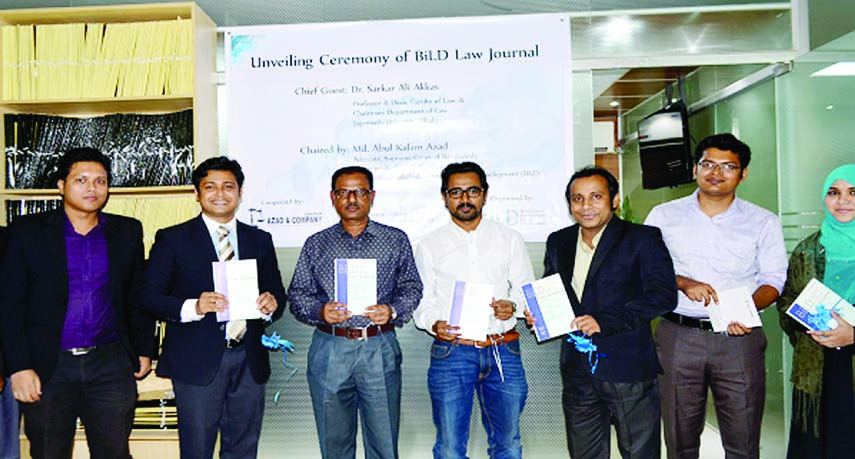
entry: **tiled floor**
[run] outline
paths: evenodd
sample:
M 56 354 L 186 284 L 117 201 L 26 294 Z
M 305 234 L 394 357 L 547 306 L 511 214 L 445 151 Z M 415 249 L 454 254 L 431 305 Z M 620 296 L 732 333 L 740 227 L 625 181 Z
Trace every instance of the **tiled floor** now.
M 701 444 L 700 459 L 719 459 L 724 458 L 724 451 L 721 445 L 720 436 L 717 430 L 712 425 L 707 424 L 701 436 Z M 612 432 L 611 459 L 621 459 L 617 446 L 616 438 L 614 434 L 614 429 Z M 665 457 L 665 445 L 663 439 L 662 450 L 662 457 Z

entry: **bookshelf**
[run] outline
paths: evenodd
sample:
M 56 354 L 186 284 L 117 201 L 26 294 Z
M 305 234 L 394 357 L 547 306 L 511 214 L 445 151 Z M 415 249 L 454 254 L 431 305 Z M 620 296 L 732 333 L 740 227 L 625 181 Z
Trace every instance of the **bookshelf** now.
M 216 59 L 216 25 L 194 2 L 0 10 L 0 32 L 0 116 L 11 114 L 34 114 L 81 118 L 120 114 L 158 115 L 192 110 L 193 134 L 193 165 L 217 154 Z M 5 123 L 0 123 L 0 140 L 4 153 L 0 169 L 0 203 L 13 200 L 55 199 L 58 195 L 55 189 L 9 189 L 6 182 L 7 152 Z M 192 198 L 192 185 L 111 188 L 114 199 L 149 197 Z M 63 43 L 59 52 L 44 52 L 45 62 L 40 67 L 41 55 L 29 60 L 40 48 L 22 37 L 19 30 L 34 30 L 37 38 L 45 35 L 43 42 Z M 53 81 L 49 88 L 22 90 L 22 75 L 38 67 L 35 73 Z M 145 75 L 149 82 L 118 76 L 115 90 L 104 84 L 103 74 L 115 74 L 115 62 L 128 64 L 122 74 Z M 156 73 L 168 73 L 170 66 L 179 67 L 180 82 L 163 83 L 164 76 L 152 77 Z M 64 69 L 59 79 L 68 84 L 68 88 L 56 90 L 57 69 Z M 169 205 L 170 200 L 148 199 L 149 204 L 155 207 Z M 153 63 L 169 61 L 162 68 L 142 68 Z M 77 44 L 65 44 L 67 34 L 74 34 Z M 135 42 L 136 46 L 106 46 L 120 44 L 124 39 Z M 87 89 L 93 86 L 106 87 L 94 95 Z M 7 224 L 4 211 L 0 217 L 0 224 Z M 160 54 L 151 50 L 158 47 L 167 49 Z M 32 52 L 21 50 L 32 44 Z M 66 25 L 70 30 L 56 31 Z M 9 46 L 14 38 L 18 46 Z M 91 36 L 99 38 L 92 43 Z
M 44 115 L 77 118 L 105 117 L 116 114 L 163 115 L 192 110 L 192 166 L 217 153 L 216 50 L 216 25 L 194 2 L 0 10 L 0 143 L 3 153 L 0 169 L 0 224 L 6 224 L 6 202 L 55 200 L 59 198 L 56 188 L 7 188 L 6 115 Z M 156 229 L 183 221 L 199 213 L 190 185 L 112 188 L 107 211 L 136 217 L 143 221 L 147 248 Z M 136 457 L 178 457 L 177 430 L 135 429 L 131 437 L 131 449 Z M 78 433 L 75 456 L 87 457 L 82 430 Z M 150 375 L 140 386 L 140 394 L 150 393 L 146 385 L 167 383 Z M 115 50 L 124 41 L 131 41 L 135 36 L 133 49 Z M 41 47 L 27 38 L 28 31 L 41 40 Z M 22 434 L 22 454 L 29 450 Z M 167 49 L 162 56 L 155 54 L 158 47 Z M 12 137 L 18 141 L 17 127 Z M 24 91 L 21 84 L 32 85 Z M 123 70 L 116 67 L 127 64 Z

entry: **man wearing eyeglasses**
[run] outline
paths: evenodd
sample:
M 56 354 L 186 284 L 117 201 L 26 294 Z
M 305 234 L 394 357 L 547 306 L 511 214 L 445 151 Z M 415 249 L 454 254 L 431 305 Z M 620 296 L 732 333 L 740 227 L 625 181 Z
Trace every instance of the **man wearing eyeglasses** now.
M 669 458 L 697 458 L 699 454 L 700 436 L 704 428 L 707 392 L 712 390 L 723 445 L 728 458 L 757 458 L 765 396 L 765 360 L 766 337 L 761 328 L 752 329 L 739 322 L 729 323 L 726 334 L 714 333 L 706 308 L 712 303 L 719 303 L 719 295 L 732 289 L 746 286 L 758 311 L 764 309 L 778 298 L 786 278 L 787 262 L 781 227 L 777 217 L 769 211 L 736 197 L 736 188 L 746 179 L 751 155 L 750 148 L 731 134 L 716 134 L 703 139 L 696 147 L 694 170 L 698 188 L 692 195 L 657 206 L 649 214 L 646 224 L 659 227 L 673 259 L 679 291 L 678 305 L 674 312 L 665 314 L 656 329 L 657 348 L 665 373 L 660 377 L 665 438 Z
M 340 218 L 340 222 L 309 237 L 302 248 L 289 289 L 290 310 L 297 320 L 316 327 L 308 354 L 307 374 L 322 457 L 331 459 L 354 458 L 356 449 L 357 413 L 361 416 L 365 455 L 369 458 L 398 458 L 401 385 L 401 352 L 394 330 L 410 319 L 422 296 L 422 285 L 408 238 L 403 231 L 371 220 L 369 214 L 375 196 L 372 173 L 364 167 L 350 166 L 338 170 L 332 175 L 330 199 Z M 376 304 L 366 307 L 363 314 L 354 314 L 345 303 L 336 301 L 335 278 L 336 259 L 376 259 Z
M 473 393 L 477 394 L 488 439 L 490 457 L 519 458 L 523 455 L 520 441 L 519 418 L 525 404 L 528 388 L 520 355 L 519 335 L 515 329 L 517 318 L 522 316 L 520 286 L 534 280 L 532 266 L 522 237 L 519 233 L 482 217 L 482 209 L 487 200 L 488 184 L 484 170 L 476 162 L 450 163 L 441 173 L 441 195 L 451 218 L 450 222 L 426 236 L 417 249 L 416 261 L 425 286 L 425 294 L 414 316 L 416 326 L 435 336 L 431 351 L 431 361 L 428 373 L 428 383 L 437 435 L 433 451 L 436 458 L 466 457 Z M 459 328 L 448 324 L 454 286 L 457 281 L 492 285 L 493 301 L 484 307 L 484 313 L 489 316 L 487 334 L 480 340 L 464 339 L 459 336 Z

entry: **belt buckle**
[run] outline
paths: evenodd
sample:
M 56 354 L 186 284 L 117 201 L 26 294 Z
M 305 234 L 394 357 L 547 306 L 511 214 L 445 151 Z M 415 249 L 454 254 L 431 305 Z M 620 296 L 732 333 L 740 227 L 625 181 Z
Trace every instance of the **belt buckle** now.
M 356 327 L 346 327 L 345 330 L 345 337 L 349 340 L 354 340 L 365 341 L 367 338 L 367 327 L 362 328 Z
M 485 340 L 483 341 L 473 340 L 473 345 L 474 347 L 479 349 L 486 348 L 490 347 L 493 343 L 491 336 L 492 335 L 487 335 Z
M 72 356 L 77 356 L 86 355 L 96 348 L 94 347 L 96 346 L 90 346 L 86 347 L 74 348 L 69 349 L 70 352 Z
M 495 345 L 497 346 L 503 344 L 504 334 L 499 334 L 499 339 L 494 338 L 495 335 L 487 335 L 485 340 L 481 342 L 479 341 L 475 341 L 475 348 L 487 348 Z

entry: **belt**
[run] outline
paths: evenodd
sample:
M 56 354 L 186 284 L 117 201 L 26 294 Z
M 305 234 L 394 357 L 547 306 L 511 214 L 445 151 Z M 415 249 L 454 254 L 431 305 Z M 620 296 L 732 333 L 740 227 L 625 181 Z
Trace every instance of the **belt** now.
M 512 329 L 502 334 L 487 335 L 485 341 L 481 341 L 457 338 L 452 340 L 443 339 L 437 336 L 437 340 L 456 344 L 469 345 L 480 348 L 512 342 L 519 340 L 520 336 L 518 332 L 514 329 Z
M 383 325 L 377 326 L 376 325 L 364 327 L 341 327 L 324 324 L 318 324 L 317 329 L 325 333 L 338 337 L 343 337 L 350 340 L 363 340 L 392 331 L 395 328 L 393 324 L 388 323 Z
M 88 354 L 97 348 L 97 346 L 88 346 L 86 347 L 81 347 L 65 349 L 62 349 L 62 351 L 70 354 L 73 356 L 80 356 Z
M 239 340 L 231 339 L 227 339 L 225 342 L 225 347 L 230 349 L 239 347 L 245 344 L 245 340 L 243 338 Z
M 709 319 L 696 318 L 685 316 L 671 312 L 667 312 L 662 317 L 669 321 L 686 327 L 697 328 L 706 331 L 714 331 L 713 325 Z

